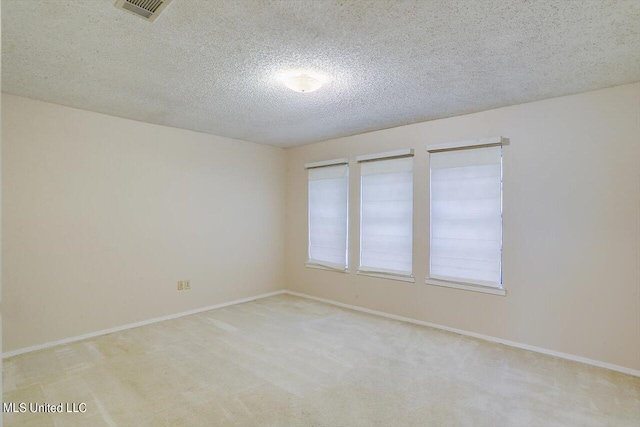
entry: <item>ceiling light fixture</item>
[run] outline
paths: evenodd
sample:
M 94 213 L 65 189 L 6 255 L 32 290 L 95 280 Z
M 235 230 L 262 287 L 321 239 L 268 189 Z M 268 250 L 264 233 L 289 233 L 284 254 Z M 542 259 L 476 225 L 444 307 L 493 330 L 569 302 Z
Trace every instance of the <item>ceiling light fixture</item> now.
M 282 76 L 282 80 L 286 87 L 297 92 L 304 93 L 308 93 L 313 92 L 321 88 L 325 82 L 326 79 L 315 73 L 289 73 Z

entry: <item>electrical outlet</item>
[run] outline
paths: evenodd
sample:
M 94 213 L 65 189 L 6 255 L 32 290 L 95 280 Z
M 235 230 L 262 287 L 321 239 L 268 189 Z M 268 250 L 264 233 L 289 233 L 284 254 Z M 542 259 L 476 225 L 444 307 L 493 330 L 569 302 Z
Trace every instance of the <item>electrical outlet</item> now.
M 179 291 L 183 290 L 184 286 L 184 282 L 182 281 L 178 281 L 177 290 Z
M 191 289 L 190 280 L 185 280 L 184 282 L 183 280 L 184 288 L 185 290 L 189 290 Z

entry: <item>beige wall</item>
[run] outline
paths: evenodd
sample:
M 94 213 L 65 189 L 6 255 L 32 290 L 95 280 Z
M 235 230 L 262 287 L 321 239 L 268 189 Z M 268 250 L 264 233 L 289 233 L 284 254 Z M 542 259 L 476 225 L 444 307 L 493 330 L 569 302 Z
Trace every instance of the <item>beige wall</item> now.
M 640 83 L 599 91 L 396 128 L 284 150 L 199 133 L 152 125 L 7 95 L 2 100 L 3 351 L 9 351 L 280 289 L 286 284 L 290 290 L 640 370 Z M 512 143 L 504 149 L 504 282 L 509 295 L 503 297 L 424 285 L 428 270 L 428 172 L 426 144 L 493 136 L 506 136 Z M 402 148 L 415 148 L 414 284 L 357 275 L 359 170 L 354 156 Z M 307 251 L 306 162 L 347 156 L 351 159 L 350 274 L 304 268 Z M 176 280 L 191 279 L 193 290 L 176 292 Z
M 583 357 L 640 370 L 640 83 L 407 126 L 318 143 L 287 150 L 287 283 L 289 289 L 324 298 Z M 508 293 L 506 297 L 425 285 L 424 279 L 428 272 L 429 247 L 428 164 L 426 144 L 479 138 L 499 135 L 509 138 L 512 143 L 504 148 L 504 284 Z M 355 160 L 356 155 L 400 149 L 415 148 L 414 219 L 414 264 L 415 284 L 357 275 L 358 249 L 359 167 Z M 350 274 L 304 268 L 307 252 L 307 179 L 303 163 L 341 157 L 350 157 Z
M 4 352 L 161 316 L 274 291 L 283 288 L 285 180 L 285 153 L 281 149 L 183 130 L 142 123 L 3 94 L 2 109 L 3 300 Z M 177 292 L 176 281 L 191 278 L 192 290 Z

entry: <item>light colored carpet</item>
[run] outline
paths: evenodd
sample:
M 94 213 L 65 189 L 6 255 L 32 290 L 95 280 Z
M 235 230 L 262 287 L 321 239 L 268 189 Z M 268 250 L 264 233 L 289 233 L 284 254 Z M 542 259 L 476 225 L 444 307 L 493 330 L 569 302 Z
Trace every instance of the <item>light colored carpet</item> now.
M 475 426 L 562 425 L 640 425 L 640 378 L 423 327 L 348 310 L 305 299 L 283 295 L 181 318 L 15 357 L 4 361 L 4 402 L 87 402 L 86 414 L 4 414 L 5 426 L 47 425 L 66 426 L 214 426 L 218 425 L 271 426 L 415 426 L 471 425 Z

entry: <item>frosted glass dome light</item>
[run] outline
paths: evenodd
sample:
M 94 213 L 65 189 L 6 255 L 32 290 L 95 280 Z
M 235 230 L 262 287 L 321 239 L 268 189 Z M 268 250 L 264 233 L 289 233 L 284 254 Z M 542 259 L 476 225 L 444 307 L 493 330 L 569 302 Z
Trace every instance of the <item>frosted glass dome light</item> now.
M 304 93 L 308 93 L 313 92 L 319 89 L 323 86 L 323 81 L 319 78 L 312 76 L 308 74 L 296 74 L 294 75 L 288 75 L 282 78 L 284 83 L 288 88 L 297 92 Z

